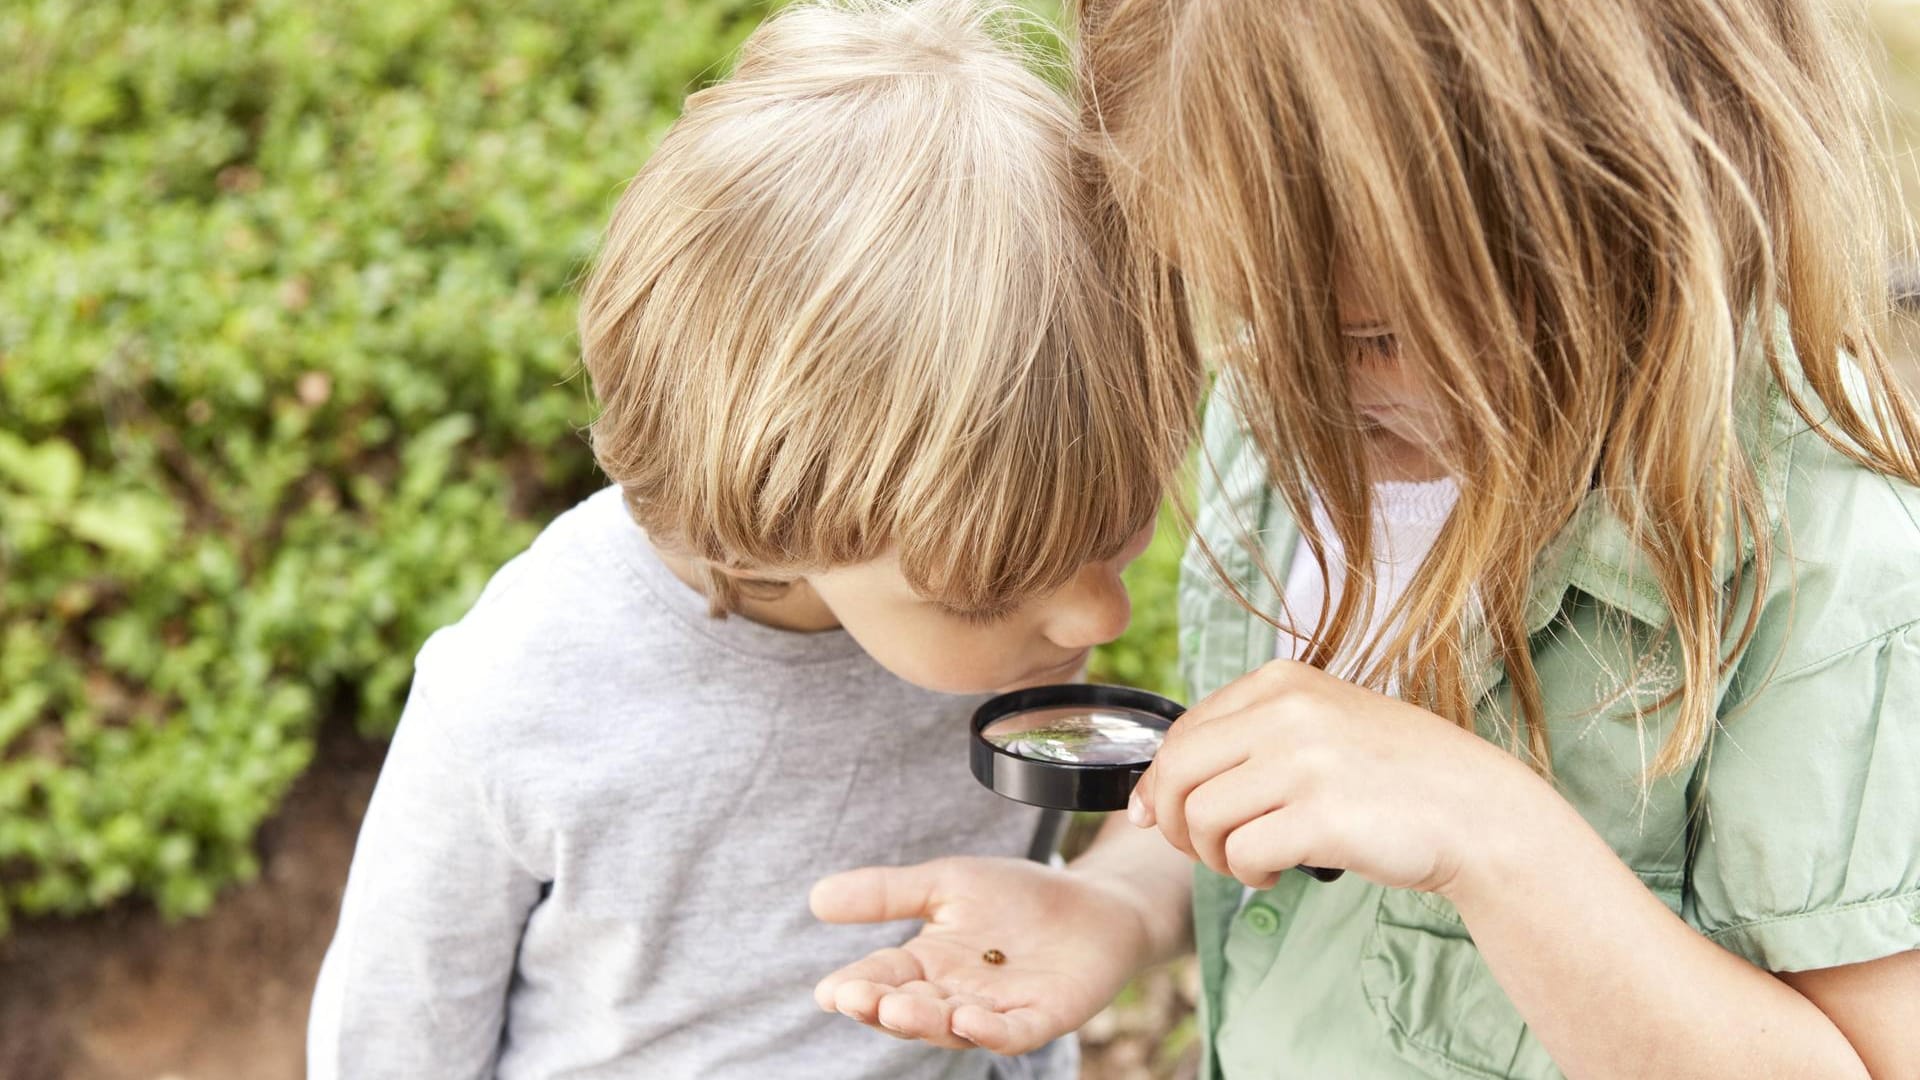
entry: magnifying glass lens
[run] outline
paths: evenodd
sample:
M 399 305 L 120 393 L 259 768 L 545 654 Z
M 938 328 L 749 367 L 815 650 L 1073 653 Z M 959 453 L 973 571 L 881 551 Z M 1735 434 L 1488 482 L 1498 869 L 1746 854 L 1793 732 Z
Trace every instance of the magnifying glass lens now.
M 1131 765 L 1149 763 L 1163 742 L 1167 719 L 1132 709 L 1109 707 L 1060 706 L 1019 712 L 988 723 L 981 730 L 981 737 L 999 749 L 1023 759 L 1083 765 Z

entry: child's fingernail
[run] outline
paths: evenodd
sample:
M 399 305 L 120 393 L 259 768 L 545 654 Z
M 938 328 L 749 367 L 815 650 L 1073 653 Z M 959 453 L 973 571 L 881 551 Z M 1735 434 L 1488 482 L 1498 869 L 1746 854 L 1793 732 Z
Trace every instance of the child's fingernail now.
M 1126 814 L 1128 821 L 1136 827 L 1145 828 L 1149 823 L 1148 812 L 1144 803 L 1137 794 L 1132 794 L 1129 798 Z

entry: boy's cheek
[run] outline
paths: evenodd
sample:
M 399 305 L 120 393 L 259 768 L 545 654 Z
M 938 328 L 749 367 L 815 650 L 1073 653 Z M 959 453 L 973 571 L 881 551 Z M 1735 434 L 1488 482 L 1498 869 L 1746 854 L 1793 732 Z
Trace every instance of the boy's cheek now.
M 813 586 L 843 628 L 877 663 L 902 680 L 935 692 L 966 694 L 996 692 L 1020 681 L 1050 649 L 1038 636 L 1038 630 L 1018 615 L 1001 623 L 977 624 L 946 613 L 912 593 L 896 570 L 883 574 L 855 571 L 813 578 Z
M 993 692 L 1020 677 L 1019 667 L 999 661 L 995 656 L 983 655 L 959 642 L 910 644 L 897 640 L 872 646 L 862 643 L 873 658 L 895 675 L 922 688 L 944 693 L 965 694 Z
M 870 622 L 843 618 L 842 625 L 872 658 L 894 675 L 921 688 L 943 693 L 966 694 L 994 692 L 1019 679 L 1025 670 L 1019 661 L 1019 649 L 1010 648 L 1007 636 L 971 627 L 960 629 L 946 625 L 950 620 L 930 620 L 931 625 L 906 624 L 896 619 Z

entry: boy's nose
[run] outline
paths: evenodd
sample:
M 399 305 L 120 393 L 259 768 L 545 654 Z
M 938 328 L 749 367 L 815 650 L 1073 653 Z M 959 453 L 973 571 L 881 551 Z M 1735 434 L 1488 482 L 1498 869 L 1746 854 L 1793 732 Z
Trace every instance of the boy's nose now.
M 1094 566 L 1086 569 L 1056 597 L 1056 606 L 1046 626 L 1047 637 L 1055 644 L 1068 649 L 1088 648 L 1104 644 L 1118 638 L 1125 630 L 1131 618 L 1130 598 L 1118 572 L 1107 566 Z

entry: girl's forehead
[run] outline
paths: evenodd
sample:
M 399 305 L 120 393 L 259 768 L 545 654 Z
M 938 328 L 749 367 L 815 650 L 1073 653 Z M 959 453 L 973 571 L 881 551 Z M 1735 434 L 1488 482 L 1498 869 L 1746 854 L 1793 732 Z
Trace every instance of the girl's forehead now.
M 1369 327 L 1387 322 L 1385 306 L 1378 298 L 1378 289 L 1368 275 L 1347 263 L 1336 263 L 1333 281 L 1333 298 L 1343 328 Z
M 1334 295 L 1335 304 L 1343 328 L 1376 324 L 1384 321 L 1381 311 L 1365 291 L 1351 288 L 1336 288 Z

